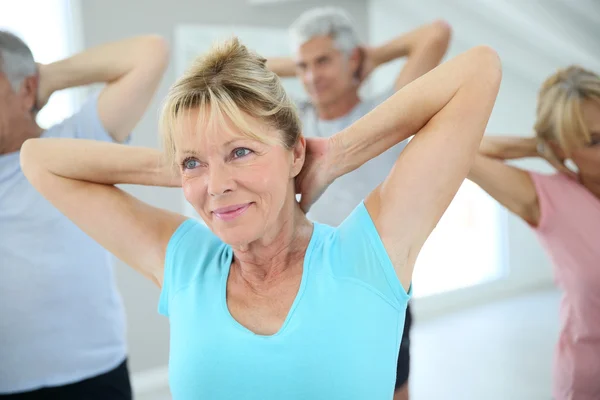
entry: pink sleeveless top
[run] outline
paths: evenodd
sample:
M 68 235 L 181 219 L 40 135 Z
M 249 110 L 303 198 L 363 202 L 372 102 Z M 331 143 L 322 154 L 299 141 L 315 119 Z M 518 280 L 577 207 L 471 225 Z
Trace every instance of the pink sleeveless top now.
M 600 400 L 600 200 L 578 182 L 562 174 L 546 175 L 531 173 L 538 197 L 540 208 L 540 223 L 534 230 L 552 260 L 556 283 L 563 292 L 560 310 L 561 328 L 554 360 L 553 377 L 553 393 L 555 400 Z

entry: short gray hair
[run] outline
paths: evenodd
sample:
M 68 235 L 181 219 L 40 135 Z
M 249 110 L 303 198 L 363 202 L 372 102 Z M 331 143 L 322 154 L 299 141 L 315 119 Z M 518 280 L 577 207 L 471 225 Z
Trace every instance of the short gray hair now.
M 294 50 L 296 50 L 302 45 L 317 36 L 329 36 L 334 40 L 336 48 L 348 56 L 350 55 L 352 51 L 360 45 L 360 41 L 352 20 L 349 14 L 343 9 L 336 7 L 321 7 L 308 10 L 299 16 L 290 27 L 290 39 Z
M 0 30 L 0 71 L 5 74 L 14 91 L 18 91 L 24 79 L 37 74 L 37 66 L 31 51 L 24 41 L 17 36 L 9 32 Z

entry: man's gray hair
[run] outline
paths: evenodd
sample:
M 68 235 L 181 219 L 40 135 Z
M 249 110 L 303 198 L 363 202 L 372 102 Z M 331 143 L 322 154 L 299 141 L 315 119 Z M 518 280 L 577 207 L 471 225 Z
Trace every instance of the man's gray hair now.
M 302 45 L 317 36 L 330 36 L 334 41 L 336 48 L 348 56 L 351 54 L 354 49 L 361 45 L 353 22 L 349 14 L 343 9 L 336 7 L 320 7 L 308 10 L 302 14 L 294 21 L 290 27 L 290 38 L 293 49 L 296 50 Z
M 18 91 L 24 79 L 37 74 L 37 66 L 31 51 L 24 41 L 17 36 L 9 32 L 0 30 L 0 70 L 6 77 L 12 86 L 13 90 Z

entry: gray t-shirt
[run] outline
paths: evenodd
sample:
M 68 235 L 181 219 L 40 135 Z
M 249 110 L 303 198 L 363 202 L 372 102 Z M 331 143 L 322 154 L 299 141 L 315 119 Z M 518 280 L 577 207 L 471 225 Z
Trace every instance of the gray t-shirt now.
M 377 187 L 386 178 L 399 155 L 406 145 L 405 140 L 352 172 L 339 178 L 331 184 L 319 199 L 311 208 L 308 214 L 310 219 L 333 226 L 339 225 L 369 193 Z M 334 120 L 323 120 L 319 119 L 315 108 L 308 102 L 296 102 L 303 126 L 303 133 L 305 137 L 329 137 L 348 127 L 375 108 L 393 94 L 394 90 L 389 90 L 381 95 L 361 101 L 349 113 L 342 117 Z

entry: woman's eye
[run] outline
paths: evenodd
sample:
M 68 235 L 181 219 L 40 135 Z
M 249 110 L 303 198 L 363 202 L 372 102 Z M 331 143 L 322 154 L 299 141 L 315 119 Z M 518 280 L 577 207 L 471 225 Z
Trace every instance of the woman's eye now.
M 251 153 L 251 152 L 249 149 L 245 148 L 238 148 L 234 150 L 233 153 L 234 158 L 240 158 L 245 156 Z
M 198 167 L 199 164 L 197 160 L 191 159 L 185 159 L 182 164 L 184 169 L 193 169 L 197 167 Z

